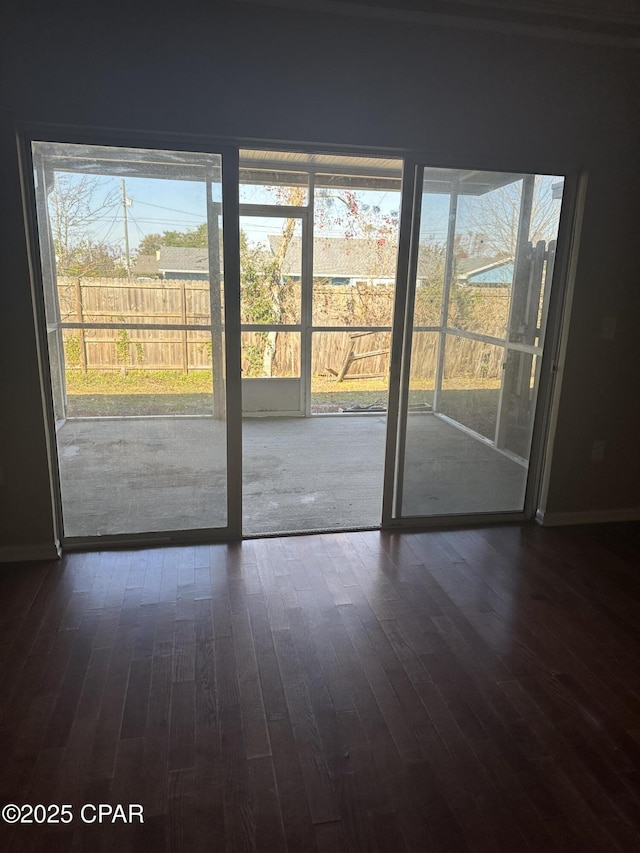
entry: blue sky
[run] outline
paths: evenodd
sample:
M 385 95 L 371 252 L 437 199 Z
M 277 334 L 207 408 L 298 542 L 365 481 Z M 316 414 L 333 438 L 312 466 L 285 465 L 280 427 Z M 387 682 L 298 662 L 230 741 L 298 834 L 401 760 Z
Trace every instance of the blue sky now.
M 128 178 L 126 182 L 126 193 L 130 202 L 127 209 L 130 250 L 134 253 L 141 239 L 149 233 L 161 233 L 166 230 L 188 230 L 206 222 L 206 208 L 205 185 L 201 182 L 158 179 Z M 423 199 L 420 237 L 444 243 L 447 233 L 449 198 L 446 194 L 438 195 L 430 194 Z M 98 213 L 86 233 L 92 240 L 103 241 L 124 252 L 124 230 L 122 204 L 115 203 L 109 210 Z M 377 206 L 384 216 L 396 216 L 400 205 L 400 192 L 358 191 L 357 196 L 361 205 Z M 261 217 L 249 218 L 243 217 L 242 227 L 252 241 L 264 243 L 269 234 L 280 233 L 282 221 Z M 331 217 L 316 225 L 316 232 L 326 236 L 342 236 L 344 227 L 335 221 L 340 214 L 341 202 L 336 200 L 333 205 Z M 114 177 L 101 177 L 95 195 L 95 204 L 99 203 L 110 193 L 117 202 L 121 193 L 121 179 Z M 241 202 L 258 204 L 274 202 L 274 193 L 268 189 L 243 186 L 241 190 Z M 461 205 L 456 231 L 463 232 L 471 230 L 470 223 L 465 221 L 468 205 Z M 553 175 L 541 179 L 548 188 L 559 179 Z
M 206 222 L 206 187 L 202 182 L 156 179 L 126 178 L 126 195 L 130 201 L 127 211 L 130 249 L 133 253 L 144 236 L 151 233 L 161 233 L 166 230 L 188 230 Z M 122 204 L 116 204 L 107 212 L 101 211 L 93 220 L 86 233 L 93 240 L 106 242 L 113 246 L 119 246 L 124 252 L 124 222 Z M 268 235 L 280 232 L 283 220 L 266 217 L 243 217 L 242 227 L 253 241 L 265 243 Z M 378 206 L 383 214 L 391 215 L 399 209 L 400 193 L 358 191 L 358 197 L 362 205 Z M 101 177 L 95 193 L 94 205 L 98 206 L 110 193 L 117 200 L 121 195 L 121 178 Z M 274 203 L 274 194 L 267 188 L 242 187 L 241 202 L 257 204 Z M 343 232 L 340 225 L 323 228 L 323 236 L 340 236 Z
M 152 233 L 161 233 L 166 230 L 185 230 L 196 227 L 206 221 L 206 203 L 205 184 L 197 182 L 155 179 L 127 178 L 126 183 L 126 194 L 131 203 L 127 208 L 130 247 L 133 252 L 144 235 Z M 92 230 L 97 237 L 124 246 L 124 229 L 122 208 L 120 205 L 113 215 Z M 102 178 L 100 189 L 106 193 L 115 190 L 121 193 L 121 183 L 119 178 Z

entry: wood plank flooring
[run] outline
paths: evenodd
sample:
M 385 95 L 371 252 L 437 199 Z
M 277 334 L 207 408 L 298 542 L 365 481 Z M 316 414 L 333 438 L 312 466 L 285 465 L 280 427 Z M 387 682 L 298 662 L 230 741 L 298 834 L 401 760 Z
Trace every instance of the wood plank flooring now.
M 0 803 L 71 804 L 74 818 L 68 825 L 0 825 L 1 851 L 350 851 L 484 851 L 640 851 L 640 525 L 620 525 L 547 530 L 531 525 L 402 534 L 352 533 L 251 541 L 238 544 L 65 555 L 61 562 L 0 566 Z M 145 823 L 82 823 L 79 809 L 84 803 L 141 804 Z

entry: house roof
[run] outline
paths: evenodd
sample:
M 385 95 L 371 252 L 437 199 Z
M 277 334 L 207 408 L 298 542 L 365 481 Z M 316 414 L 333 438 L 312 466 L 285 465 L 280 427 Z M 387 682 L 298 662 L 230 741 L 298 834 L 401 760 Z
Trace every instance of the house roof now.
M 396 244 L 385 240 L 379 242 L 356 238 L 335 238 L 321 237 L 314 240 L 314 251 L 313 258 L 314 276 L 354 278 L 360 276 L 366 278 L 391 279 L 395 278 L 397 249 Z M 301 237 L 293 237 L 286 253 L 282 271 L 286 275 L 301 275 Z M 281 235 L 270 235 L 268 239 L 272 253 L 276 253 L 282 239 Z
M 514 266 L 513 262 L 506 262 L 501 265 L 490 269 L 477 271 L 468 275 L 465 279 L 469 285 L 498 285 L 511 284 L 514 273 Z
M 458 261 L 458 281 L 470 285 L 486 285 L 512 283 L 514 272 L 514 262 L 512 258 L 498 257 L 494 258 L 468 258 Z
M 314 242 L 314 273 L 315 277 L 394 279 L 396 274 L 397 246 L 394 242 L 368 240 L 357 238 L 319 237 Z M 132 269 L 134 275 L 156 275 L 161 272 L 206 273 L 209 268 L 208 249 L 162 246 L 157 255 L 138 255 Z M 458 279 L 467 284 L 501 284 L 512 281 L 514 270 L 513 259 L 501 257 L 459 259 L 457 263 Z M 301 275 L 301 238 L 294 235 L 288 248 L 282 270 L 285 275 Z M 434 259 L 427 253 L 420 252 L 418 259 L 418 278 L 425 278 L 433 271 Z M 272 253 L 276 253 L 282 239 L 281 235 L 269 235 L 268 240 Z
M 193 248 L 161 246 L 157 263 L 159 271 L 164 272 L 172 272 L 205 273 L 209 271 L 209 253 L 207 248 Z
M 397 244 L 391 241 L 383 240 L 379 241 L 357 238 L 322 237 L 314 239 L 314 255 L 313 259 L 314 277 L 357 278 L 395 280 L 397 261 Z M 440 272 L 442 259 L 437 253 L 420 251 L 418 257 L 418 279 L 430 278 Z M 301 259 L 301 237 L 293 237 L 286 254 L 282 272 L 286 275 L 300 275 Z M 273 253 L 277 252 L 281 239 L 281 235 L 270 235 L 268 239 Z
M 158 261 L 155 254 L 142 254 L 137 256 L 132 266 L 131 270 L 132 274 L 139 276 L 157 276 L 159 272 Z

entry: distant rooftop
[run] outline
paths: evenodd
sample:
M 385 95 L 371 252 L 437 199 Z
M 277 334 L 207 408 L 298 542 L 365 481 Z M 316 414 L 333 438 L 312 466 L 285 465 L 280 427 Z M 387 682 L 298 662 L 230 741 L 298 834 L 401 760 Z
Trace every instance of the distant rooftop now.
M 206 273 L 209 269 L 209 252 L 207 248 L 193 248 L 162 246 L 157 254 L 158 268 L 160 272 Z
M 313 263 L 314 276 L 354 278 L 360 276 L 368 278 L 394 279 L 396 271 L 397 244 L 387 241 L 376 242 L 357 238 L 316 238 L 314 242 Z M 282 270 L 283 274 L 299 276 L 301 272 L 301 238 L 293 237 L 286 253 Z M 276 253 L 282 239 L 280 235 L 270 235 L 268 239 L 272 253 Z
M 468 258 L 457 261 L 458 281 L 468 285 L 506 285 L 511 284 L 514 274 L 514 263 L 513 258 Z
M 376 241 L 356 238 L 321 237 L 314 240 L 314 277 L 379 279 L 393 281 L 396 275 L 397 245 L 389 240 Z M 155 255 L 138 255 L 131 270 L 135 276 L 154 276 L 170 273 L 195 274 L 207 273 L 209 269 L 209 249 L 162 246 Z M 457 263 L 458 280 L 469 285 L 499 285 L 511 282 L 514 274 L 513 258 L 499 257 L 476 257 L 460 259 Z M 301 273 L 301 237 L 293 236 L 285 256 L 282 271 L 284 275 L 300 277 Z M 434 271 L 438 260 L 428 253 L 419 252 L 418 278 L 424 278 Z M 282 235 L 269 235 L 268 242 L 272 255 L 277 252 L 282 239 Z

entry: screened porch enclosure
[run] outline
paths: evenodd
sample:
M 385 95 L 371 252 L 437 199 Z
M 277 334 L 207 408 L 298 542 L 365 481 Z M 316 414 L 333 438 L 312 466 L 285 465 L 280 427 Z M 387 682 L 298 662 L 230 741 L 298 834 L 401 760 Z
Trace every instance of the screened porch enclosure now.
M 61 513 L 68 540 L 238 528 L 248 535 L 381 526 L 386 493 L 392 509 L 386 524 L 442 517 L 521 513 L 524 508 L 563 186 L 562 177 L 410 166 L 397 159 L 336 154 L 240 149 L 237 177 L 238 280 L 229 277 L 224 247 L 231 228 L 220 154 L 36 142 L 33 151 L 45 324 Z M 230 518 L 229 484 L 242 481 L 242 518 Z M 229 422 L 230 388 L 240 391 L 242 420 Z M 227 306 L 239 302 L 238 334 L 229 340 Z M 233 435 L 242 432 L 242 457 L 233 462 Z M 75 198 L 82 215 L 65 228 Z M 227 372 L 237 353 L 240 372 L 236 382 Z M 386 434 L 391 413 L 394 441 Z M 115 238 L 108 252 L 103 235 Z

